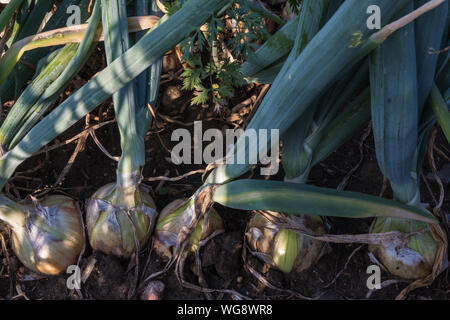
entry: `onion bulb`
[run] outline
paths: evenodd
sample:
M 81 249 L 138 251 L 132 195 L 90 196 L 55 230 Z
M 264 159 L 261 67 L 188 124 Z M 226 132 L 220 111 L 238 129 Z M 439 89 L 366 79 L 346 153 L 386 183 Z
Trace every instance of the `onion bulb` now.
M 192 220 L 194 216 L 194 205 L 192 200 L 178 199 L 168 204 L 162 211 L 161 211 L 156 228 L 154 236 L 154 248 L 158 255 L 165 259 L 172 259 L 172 251 L 176 245 L 178 235 L 183 227 L 188 225 Z M 223 230 L 223 223 L 221 218 L 215 210 L 211 208 L 198 223 L 191 235 L 189 240 L 190 250 L 193 251 L 197 250 L 199 242 L 211 236 L 214 232 Z
M 371 233 L 383 233 L 393 231 L 399 231 L 404 233 L 411 234 L 408 242 L 402 247 L 393 245 L 387 247 L 379 245 L 370 245 L 369 249 L 375 256 L 386 268 L 391 274 L 407 279 L 418 279 L 423 278 L 431 274 L 438 247 L 438 243 L 433 237 L 431 231 L 426 223 L 412 220 L 387 218 L 377 218 L 374 222 L 371 229 Z
M 140 186 L 132 186 L 127 188 L 121 187 L 113 183 L 104 186 L 95 193 L 88 202 L 86 213 L 87 226 L 89 241 L 93 249 L 101 251 L 107 254 L 112 254 L 122 258 L 129 258 L 136 250 L 136 238 L 138 239 L 140 248 L 144 246 L 152 231 L 157 217 L 156 206 L 151 196 Z
M 36 272 L 49 275 L 56 275 L 66 270 L 68 266 L 76 264 L 83 246 L 83 233 L 80 219 L 81 213 L 79 208 L 75 201 L 68 197 L 59 195 L 54 195 L 48 197 L 40 203 L 25 205 L 18 204 L 0 195 L 0 217 L 12 230 L 12 248 L 19 259 L 26 267 Z
M 296 231 L 278 226 L 276 220 L 271 221 L 261 214 L 255 213 L 250 220 L 247 226 L 246 238 L 249 246 L 255 255 L 265 263 L 276 268 L 286 274 L 292 271 L 300 272 L 309 268 L 315 264 L 320 258 L 324 251 L 326 243 L 303 235 Z M 303 216 L 287 216 L 277 212 L 269 212 L 276 218 L 281 218 L 295 229 L 304 230 L 314 234 L 324 234 L 326 230 L 320 217 Z

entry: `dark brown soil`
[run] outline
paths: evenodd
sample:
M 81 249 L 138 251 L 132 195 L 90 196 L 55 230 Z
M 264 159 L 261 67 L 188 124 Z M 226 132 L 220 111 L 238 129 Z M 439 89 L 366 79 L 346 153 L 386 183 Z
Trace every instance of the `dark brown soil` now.
M 297 274 L 286 275 L 271 269 L 265 276 L 276 287 L 297 292 L 304 296 L 323 299 L 364 299 L 368 293 L 366 268 L 371 264 L 366 246 L 362 247 L 348 260 L 359 245 L 331 244 L 332 251 L 326 255 L 310 270 Z M 202 249 L 203 271 L 210 288 L 228 288 L 255 299 L 298 299 L 299 295 L 263 287 L 245 270 L 242 257 L 243 235 L 250 213 L 230 209 L 217 205 L 215 207 L 225 221 L 225 232 L 212 240 Z M 20 264 L 14 256 L 8 243 L 8 259 L 4 252 L 0 254 L 0 299 L 62 299 L 80 299 L 78 294 L 67 289 L 66 282 L 69 274 L 39 279 Z M 82 203 L 100 187 L 115 180 L 115 171 L 117 163 L 106 156 L 89 136 L 84 150 L 79 153 L 75 162 L 63 181 L 51 192 L 68 194 Z M 93 252 L 88 247 L 81 262 L 82 268 L 94 257 L 96 261 L 93 271 L 81 290 L 84 299 L 127 299 L 134 274 L 134 268 L 127 272 L 130 262 Z M 33 157 L 24 162 L 17 171 L 28 179 L 16 177 L 10 180 L 8 192 L 12 196 L 24 198 L 31 194 L 36 194 L 52 186 L 66 165 L 76 146 L 72 143 Z M 178 176 L 193 170 L 204 169 L 207 165 L 174 165 L 167 160 L 170 156 L 169 150 L 176 144 L 169 139 L 174 128 L 182 127 L 192 130 L 192 125 L 182 125 L 169 122 L 158 116 L 146 138 L 147 162 L 144 171 L 144 178 L 160 176 Z M 360 141 L 365 127 L 349 141 L 312 170 L 309 183 L 322 187 L 336 188 L 345 176 L 360 160 Z M 363 144 L 364 161 L 349 181 L 346 189 L 379 196 L 383 179 L 376 162 L 372 135 Z M 232 127 L 227 118 L 230 114 L 215 114 L 210 108 L 186 107 L 180 112 L 190 95 L 183 93 L 181 100 L 172 107 L 157 106 L 157 112 L 185 123 L 203 119 L 203 129 Z M 189 196 L 202 184 L 201 175 L 197 174 L 176 182 L 145 182 L 150 186 L 159 210 L 175 198 Z M 158 278 L 165 284 L 164 299 L 206 299 L 202 293 L 181 286 L 172 270 Z M 447 270 L 429 287 L 418 289 L 409 294 L 409 299 L 450 299 L 449 275 Z M 367 232 L 372 219 L 357 220 L 330 218 L 331 233 L 338 234 Z M 114 123 L 96 130 L 96 137 L 113 156 L 119 156 L 120 150 L 118 131 Z M 110 100 L 90 115 L 91 126 L 114 118 Z M 398 283 L 372 293 L 369 299 L 394 299 L 407 283 Z M 428 181 L 431 191 L 423 183 L 422 190 L 423 202 L 435 205 L 433 198 L 439 198 L 438 186 L 431 177 Z M 103 66 L 103 61 L 94 58 L 79 76 L 86 80 Z M 240 90 L 230 103 L 231 107 L 259 92 L 260 87 Z M 84 123 L 83 119 L 50 145 L 65 141 L 83 131 Z M 153 251 L 147 274 L 163 269 L 165 264 Z M 185 269 L 186 279 L 197 284 L 197 278 L 193 271 L 193 259 L 188 259 Z M 449 156 L 450 148 L 440 130 L 435 145 Z M 444 185 L 446 194 L 442 211 L 448 215 L 450 207 L 448 176 Z M 442 156 L 435 152 L 438 171 L 448 164 Z M 162 94 L 167 86 L 181 86 L 178 79 L 163 84 L 161 90 Z M 146 262 L 150 249 L 146 248 L 140 256 L 141 263 Z M 427 160 L 424 165 L 424 176 L 431 172 Z M 382 273 L 382 280 L 395 279 L 390 274 Z M 81 85 L 81 81 L 68 88 L 69 93 Z M 261 270 L 262 265 L 251 259 L 251 264 Z M 388 188 L 383 196 L 392 197 Z M 230 299 L 230 295 L 224 294 L 223 299 Z M 273 179 L 282 179 L 281 174 Z M 97 66 L 94 70 L 88 66 Z M 7 232 L 3 233 L 8 240 Z

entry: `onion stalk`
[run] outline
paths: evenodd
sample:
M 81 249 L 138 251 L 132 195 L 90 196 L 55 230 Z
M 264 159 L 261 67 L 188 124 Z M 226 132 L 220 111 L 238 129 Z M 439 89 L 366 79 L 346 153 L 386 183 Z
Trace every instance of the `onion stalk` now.
M 278 129 L 281 135 L 309 108 L 317 97 L 335 81 L 341 73 L 365 58 L 372 51 L 389 37 L 394 31 L 413 20 L 411 16 L 396 22 L 388 24 L 395 14 L 405 6 L 409 0 L 392 1 L 378 0 L 346 0 L 339 8 L 333 16 L 311 40 L 301 52 L 295 52 L 289 56 L 281 71 L 276 78 L 257 111 L 245 130 Z M 237 178 L 249 170 L 260 154 L 266 154 L 272 143 L 260 144 L 257 152 L 251 154 L 248 150 L 245 135 L 241 135 L 234 146 L 229 152 L 229 155 L 236 155 L 243 151 L 250 161 L 246 164 L 235 163 L 216 168 L 207 178 L 207 183 L 222 183 Z M 381 17 L 383 27 L 378 31 L 367 30 L 367 17 L 360 13 L 366 11 L 367 7 L 374 4 L 378 5 L 383 13 Z M 319 50 L 325 43 L 340 50 Z M 266 116 L 275 113 L 277 117 Z
M 88 233 L 91 246 L 95 249 L 124 258 L 128 258 L 141 247 L 145 244 L 153 230 L 157 216 L 156 207 L 152 198 L 140 184 L 142 177 L 141 172 L 145 162 L 145 147 L 144 138 L 150 124 L 150 121 L 138 122 L 137 116 L 141 113 L 141 109 L 148 113 L 146 105 L 138 105 L 136 83 L 132 81 L 113 95 L 113 103 L 120 134 L 122 154 L 118 166 L 116 183 L 106 185 L 98 190 L 89 200 L 86 212 Z M 102 20 L 105 37 L 105 47 L 108 65 L 123 54 L 129 47 L 126 5 L 121 1 L 102 1 Z
M 425 70 L 420 67 L 424 60 L 419 58 L 419 69 L 416 55 L 416 51 L 424 50 L 421 46 L 417 47 L 415 33 L 422 33 L 419 19 L 417 25 L 410 24 L 399 30 L 374 51 L 371 57 L 370 71 L 371 75 L 372 115 L 377 160 L 383 173 L 389 180 L 396 200 L 410 205 L 421 207 L 420 200 L 419 180 L 423 155 L 420 154 L 421 144 L 426 145 L 426 139 L 421 138 L 422 134 L 428 135 L 431 126 L 422 131 L 420 126 L 427 126 L 426 122 L 419 125 L 419 118 L 424 96 L 429 96 L 433 82 L 433 77 L 423 77 L 417 78 L 417 70 Z M 434 237 L 429 227 L 426 223 L 405 219 L 377 218 L 370 229 L 371 233 L 377 233 L 393 231 L 400 231 L 410 235 L 409 241 L 401 245 L 393 246 L 371 245 L 369 248 L 390 273 L 406 279 L 420 279 L 432 274 L 440 244 Z M 401 14 L 406 14 L 412 11 L 414 0 L 410 2 Z M 441 29 L 442 22 L 436 20 L 436 27 Z M 448 2 L 443 10 L 448 11 Z M 445 19 L 445 15 L 441 15 L 441 19 Z M 442 32 L 436 32 L 442 37 Z M 424 81 L 431 82 L 424 85 Z
M 298 34 L 298 24 L 302 24 L 301 37 L 299 47 L 301 51 L 312 39 L 323 26 L 334 14 L 343 2 L 342 0 L 317 0 L 311 1 L 307 0 L 302 3 L 302 10 L 299 16 L 290 20 L 263 44 L 258 49 L 255 53 L 249 56 L 247 60 L 241 67 L 241 71 L 249 82 L 272 83 L 281 69 L 295 43 Z
M 14 69 L 2 85 L 0 85 L 0 96 L 3 101 L 8 101 L 17 98 L 21 92 L 24 86 L 33 76 L 36 70 L 32 69 L 29 65 L 17 64 Z M 90 0 L 64 0 L 57 4 L 56 10 L 45 24 L 44 28 L 39 32 L 45 32 L 66 26 L 68 17 L 67 12 L 68 8 L 73 5 L 77 5 L 80 9 L 80 22 L 85 23 L 91 13 L 88 9 Z M 26 0 L 21 7 L 14 26 L 13 34 L 6 44 L 10 50 L 14 43 L 26 37 L 36 33 L 38 29 L 35 29 L 35 32 L 27 33 L 21 32 L 28 23 L 41 25 L 42 21 L 30 21 L 33 17 L 29 14 L 28 10 L 33 1 Z M 56 47 L 49 47 L 45 48 L 41 48 L 24 53 L 21 60 L 26 61 L 32 65 L 36 65 L 41 59 L 53 51 Z
M 24 205 L 16 203 L 0 194 L 0 218 L 12 231 L 12 249 L 23 264 L 32 271 L 49 275 L 56 275 L 66 270 L 68 266 L 76 264 L 84 243 L 80 209 L 75 201 L 65 196 L 53 195 L 48 197 L 40 203 L 36 203 Z
M 76 73 L 80 70 L 87 60 L 95 46 L 93 41 L 100 21 L 100 12 L 93 12 L 80 44 L 69 44 L 54 52 L 45 60 L 50 60 L 46 66 L 41 68 L 32 82 L 24 91 L 14 104 L 0 128 L 0 146 L 3 152 L 12 149 L 44 114 L 47 112 Z
M 7 5 L 2 11 L 0 14 L 0 32 L 4 29 L 10 19 L 14 13 L 19 7 L 22 4 L 23 0 L 11 0 Z

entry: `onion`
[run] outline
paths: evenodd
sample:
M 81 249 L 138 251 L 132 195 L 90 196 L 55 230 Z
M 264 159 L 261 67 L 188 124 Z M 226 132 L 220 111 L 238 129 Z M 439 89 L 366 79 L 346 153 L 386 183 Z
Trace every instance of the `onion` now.
M 307 237 L 296 231 L 284 228 L 278 226 L 276 220 L 271 221 L 261 214 L 255 213 L 250 220 L 247 226 L 246 236 L 249 247 L 259 259 L 287 274 L 293 270 L 300 272 L 309 268 L 315 264 L 320 258 L 324 251 L 326 243 Z M 294 228 L 307 231 L 316 234 L 324 234 L 326 231 L 321 218 L 308 216 L 289 216 L 276 212 L 269 212 L 276 218 L 281 218 L 287 222 Z
M 178 235 L 183 227 L 187 226 L 190 223 L 194 216 L 194 206 L 192 200 L 178 199 L 168 204 L 162 211 L 161 211 L 154 236 L 154 250 L 164 259 L 172 259 L 172 250 L 176 245 Z M 191 235 L 189 241 L 191 251 L 197 250 L 200 241 L 204 240 L 210 236 L 216 231 L 223 230 L 223 223 L 221 218 L 215 210 L 211 208 L 198 223 Z
M 76 264 L 81 251 L 83 247 L 83 233 L 80 219 L 81 213 L 79 208 L 75 201 L 68 197 L 59 195 L 54 195 L 48 197 L 39 204 L 25 205 L 18 204 L 0 195 L 0 218 L 11 228 L 12 234 L 12 246 L 13 250 L 21 262 L 28 268 L 36 272 L 44 274 L 53 275 L 58 274 L 66 270 L 68 266 Z
M 374 222 L 371 229 L 371 233 L 383 233 L 393 231 L 398 231 L 409 234 L 418 232 L 416 234 L 412 234 L 405 246 L 401 247 L 393 245 L 386 247 L 378 245 L 370 245 L 369 249 L 391 274 L 407 279 L 418 279 L 423 278 L 431 274 L 438 248 L 438 244 L 434 238 L 427 224 L 422 222 L 412 220 L 387 218 L 377 218 Z
M 112 254 L 124 258 L 129 258 L 136 250 L 136 236 L 140 247 L 144 246 L 152 231 L 157 217 L 156 206 L 152 198 L 141 186 L 137 187 L 132 186 L 128 188 L 118 187 L 115 183 L 111 183 L 104 186 L 97 191 L 91 198 L 88 203 L 86 211 L 86 215 L 88 234 L 90 243 L 93 249 L 101 251 L 107 254 Z

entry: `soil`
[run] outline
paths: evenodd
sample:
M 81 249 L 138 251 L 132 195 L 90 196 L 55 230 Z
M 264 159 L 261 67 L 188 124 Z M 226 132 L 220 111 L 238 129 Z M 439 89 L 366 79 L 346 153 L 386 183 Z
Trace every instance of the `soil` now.
M 366 268 L 373 263 L 369 259 L 367 247 L 354 244 L 331 244 L 331 252 L 322 257 L 314 267 L 301 273 L 285 275 L 277 270 L 270 270 L 263 275 L 277 290 L 262 286 L 244 267 L 242 255 L 244 230 L 251 213 L 214 205 L 225 222 L 225 232 L 209 241 L 201 251 L 204 274 L 209 287 L 231 289 L 253 299 L 299 299 L 303 296 L 318 299 L 365 299 L 368 293 Z M 82 203 L 100 187 L 115 180 L 116 162 L 105 155 L 89 136 L 83 151 L 79 152 L 73 165 L 61 183 L 53 188 L 55 182 L 67 164 L 75 148 L 75 143 L 65 144 L 53 150 L 35 155 L 22 164 L 6 188 L 9 195 L 18 198 L 24 198 L 30 195 L 40 195 L 42 191 L 67 194 Z M 177 128 L 192 130 L 192 120 L 203 120 L 203 130 L 210 128 L 233 128 L 235 124 L 243 125 L 251 110 L 233 118 L 229 108 L 221 114 L 213 112 L 211 107 L 193 107 L 186 105 L 191 96 L 184 91 L 172 105 L 156 105 L 158 115 L 146 137 L 146 164 L 144 171 L 144 178 L 161 176 L 176 177 L 193 170 L 204 169 L 206 165 L 176 165 L 170 162 L 170 149 L 177 143 L 171 141 L 171 132 Z M 377 165 L 372 134 L 365 140 L 360 150 L 360 140 L 368 128 L 363 128 L 354 137 L 311 171 L 309 184 L 336 189 L 346 175 L 360 160 L 360 151 L 364 154 L 364 161 L 350 178 L 345 189 L 379 196 L 384 179 Z M 8 242 L 6 252 L 0 251 L 0 299 L 81 299 L 77 292 L 67 289 L 66 282 L 68 274 L 43 278 L 26 270 L 15 257 Z M 95 259 L 93 271 L 80 290 L 83 299 L 127 299 L 134 277 L 134 260 L 123 260 L 96 252 L 87 247 L 81 262 L 82 269 Z M 144 181 L 150 188 L 159 210 L 173 199 L 192 195 L 202 183 L 201 173 L 174 182 Z M 206 299 L 203 293 L 181 286 L 172 269 L 156 279 L 165 283 L 163 299 Z M 415 290 L 409 294 L 408 299 L 450 299 L 449 271 L 444 271 L 431 286 Z M 332 218 L 328 220 L 333 234 L 364 233 L 369 229 L 371 219 L 355 220 Z M 119 133 L 114 122 L 95 131 L 96 136 L 106 150 L 114 156 L 120 155 Z M 105 65 L 103 60 L 95 55 L 67 90 L 68 94 L 74 91 Z M 101 123 L 114 118 L 111 100 L 107 101 L 90 114 L 90 125 Z M 402 281 L 371 293 L 369 299 L 394 299 L 407 284 Z M 147 247 L 139 254 L 142 265 L 151 254 L 147 275 L 162 269 L 166 263 Z M 422 201 L 434 206 L 439 194 L 438 185 L 431 176 L 428 180 L 429 188 L 422 182 Z M 234 106 L 253 95 L 258 95 L 261 89 L 258 85 L 239 90 L 228 106 Z M 55 145 L 73 137 L 84 129 L 85 122 L 84 118 L 49 145 Z M 199 281 L 195 275 L 193 258 L 189 257 L 185 267 L 185 278 L 196 285 Z M 439 128 L 435 146 L 448 155 L 450 148 Z M 450 211 L 450 186 L 447 179 L 444 185 L 446 193 L 442 210 L 447 215 Z M 181 87 L 181 81 L 176 78 L 162 84 L 159 101 L 168 87 Z M 449 163 L 436 151 L 434 155 L 438 171 Z M 249 257 L 248 263 L 258 270 L 264 270 L 260 262 Z M 382 281 L 397 278 L 383 271 Z M 423 174 L 427 176 L 432 172 L 426 160 Z M 213 294 L 214 298 L 231 299 L 230 295 Z M 270 178 L 281 180 L 284 175 L 281 171 L 277 176 Z M 384 195 L 387 199 L 392 196 L 388 187 Z M 3 234 L 8 241 L 8 232 L 4 230 Z M 230 119 L 239 119 L 231 124 Z M 178 122 L 167 121 L 167 117 Z

